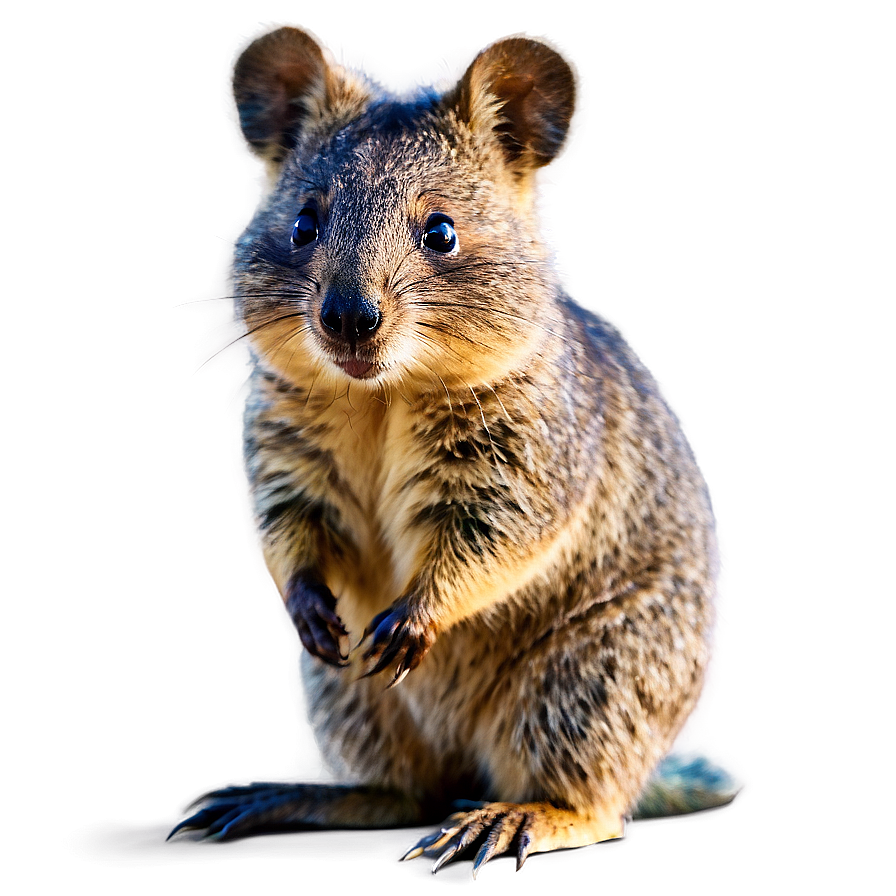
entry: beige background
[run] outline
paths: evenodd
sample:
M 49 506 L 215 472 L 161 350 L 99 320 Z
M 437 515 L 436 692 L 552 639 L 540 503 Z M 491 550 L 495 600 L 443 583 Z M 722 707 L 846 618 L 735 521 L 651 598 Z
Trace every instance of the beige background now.
M 599 893 L 807 892 L 823 883 L 848 892 L 883 892 L 889 884 L 892 788 L 893 518 L 892 358 L 896 187 L 894 16 L 890 3 L 711 2 L 488 5 L 480 2 L 342 4 L 224 3 L 209 6 L 161 1 L 153 6 L 43 4 L 4 14 L 3 261 L 2 624 L 4 877 L 14 893 L 52 893 L 77 886 L 98 893 L 375 892 L 469 886 L 469 866 L 451 865 L 432 882 L 426 863 L 395 864 L 415 832 L 306 833 L 223 845 L 160 842 L 184 805 L 203 789 L 244 780 L 320 778 L 324 773 L 305 724 L 296 669 L 299 645 L 264 570 L 252 529 L 240 461 L 240 416 L 246 358 L 228 318 L 229 251 L 260 194 L 261 167 L 242 146 L 227 84 L 240 47 L 269 26 L 290 23 L 308 27 L 342 60 L 398 90 L 456 79 L 481 46 L 512 32 L 546 37 L 576 65 L 582 88 L 569 149 L 543 177 L 543 218 L 571 294 L 617 324 L 656 375 L 683 422 L 713 491 L 724 564 L 714 665 L 702 704 L 682 736 L 682 746 L 716 757 L 747 784 L 732 808 L 693 817 L 632 825 L 626 842 L 532 859 L 519 877 L 509 861 L 494 862 L 480 874 L 476 892 L 545 893 L 545 887 Z

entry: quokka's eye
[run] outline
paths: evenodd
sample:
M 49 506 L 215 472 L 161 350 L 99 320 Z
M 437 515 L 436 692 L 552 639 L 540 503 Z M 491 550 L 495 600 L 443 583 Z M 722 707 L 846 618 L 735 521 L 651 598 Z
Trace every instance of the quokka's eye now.
M 446 254 L 454 252 L 457 247 L 457 235 L 454 229 L 453 222 L 450 218 L 442 214 L 432 214 L 427 221 L 422 240 L 423 247 L 437 252 Z
M 319 226 L 317 214 L 313 208 L 307 207 L 301 210 L 298 215 L 294 224 L 291 240 L 294 246 L 301 247 L 307 245 L 316 240 L 319 234 Z

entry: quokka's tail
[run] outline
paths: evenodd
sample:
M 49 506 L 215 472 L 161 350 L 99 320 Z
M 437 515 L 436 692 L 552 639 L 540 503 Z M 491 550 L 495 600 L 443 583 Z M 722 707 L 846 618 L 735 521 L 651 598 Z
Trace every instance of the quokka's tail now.
M 724 805 L 732 801 L 741 787 L 728 773 L 701 757 L 686 757 L 671 755 L 659 764 L 638 801 L 632 813 L 634 819 L 654 818 L 683 814 Z

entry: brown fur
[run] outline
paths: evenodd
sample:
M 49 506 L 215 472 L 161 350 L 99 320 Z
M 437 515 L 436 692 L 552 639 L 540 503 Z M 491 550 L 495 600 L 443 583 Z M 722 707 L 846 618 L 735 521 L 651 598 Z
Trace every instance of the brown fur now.
M 516 844 L 519 855 L 621 837 L 624 820 L 698 698 L 706 662 L 715 572 L 713 521 L 706 490 L 686 442 L 648 373 L 613 328 L 564 296 L 539 235 L 532 186 L 535 171 L 559 151 L 572 113 L 575 85 L 568 65 L 544 44 L 515 37 L 483 51 L 454 90 L 401 103 L 330 62 L 312 39 L 296 29 L 282 29 L 255 42 L 237 63 L 234 86 L 244 131 L 272 171 L 271 190 L 238 246 L 235 273 L 238 314 L 249 334 L 254 366 L 246 418 L 246 459 L 267 563 L 307 647 L 303 667 L 314 727 L 325 756 L 354 789 L 296 785 L 264 811 L 257 790 L 234 789 L 209 796 L 226 808 L 184 823 L 226 836 L 301 824 L 381 826 L 424 822 L 461 797 L 488 803 L 454 817 L 449 833 L 426 839 L 416 850 L 445 860 L 480 842 L 478 864 Z M 367 340 L 338 339 L 320 323 L 323 303 L 335 293 L 376 307 L 380 325 Z M 451 216 L 458 238 L 457 254 L 443 255 L 420 246 L 425 222 L 433 212 Z M 320 236 L 307 247 L 290 246 L 293 221 L 304 206 L 317 210 Z M 360 377 L 345 372 L 345 364 L 365 367 Z

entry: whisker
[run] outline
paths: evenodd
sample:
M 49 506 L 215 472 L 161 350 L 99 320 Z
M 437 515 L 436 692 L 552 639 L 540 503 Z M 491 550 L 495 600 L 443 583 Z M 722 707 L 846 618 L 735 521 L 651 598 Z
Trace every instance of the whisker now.
M 311 384 L 307 393 L 305 402 L 302 409 L 307 409 L 316 381 L 318 374 L 316 370 L 313 376 Z
M 258 298 L 284 300 L 307 298 L 310 293 L 296 291 L 294 288 L 287 291 L 271 291 L 207 297 L 178 303 L 171 307 L 178 308 L 188 307 L 192 305 L 213 302 L 230 302 L 240 299 L 254 299 Z
M 201 304 L 211 302 L 228 301 L 232 301 L 234 297 L 232 296 L 222 296 L 218 297 L 208 297 L 201 299 L 196 299 L 178 303 L 173 306 L 175 308 L 182 308 L 191 306 L 197 304 Z
M 347 410 L 344 411 L 346 421 L 352 433 L 356 440 L 361 440 L 354 428 L 354 421 L 353 419 L 357 411 L 351 403 L 350 394 L 351 383 L 349 383 L 346 391 L 345 396 L 350 408 L 352 409 L 352 414 Z
M 420 340 L 423 340 L 433 346 L 440 350 L 448 350 L 460 361 L 468 364 L 471 363 L 471 359 L 461 354 L 454 349 L 436 340 L 424 333 L 419 332 L 415 334 Z
M 287 367 L 291 366 L 297 352 L 301 345 L 301 340 L 295 337 L 300 337 L 314 329 L 311 325 L 307 323 L 298 328 L 290 335 L 286 341 L 296 338 L 296 343 L 290 356 Z
M 417 362 L 427 369 L 430 373 L 441 385 L 445 392 L 449 410 L 453 422 L 455 417 L 453 404 L 449 390 L 443 378 L 429 365 L 423 359 L 417 358 Z M 434 340 L 429 339 L 423 334 L 414 334 L 414 338 L 421 341 L 425 340 L 437 345 Z
M 410 407 L 412 406 L 412 403 L 408 397 L 396 386 L 396 390 L 404 402 Z M 399 385 L 404 386 L 404 373 L 400 371 L 396 372 Z
M 564 341 L 568 341 L 568 337 L 564 333 L 547 326 L 539 320 L 530 319 L 484 303 L 476 303 L 466 300 L 457 302 L 443 301 L 422 301 L 418 300 L 407 303 L 409 307 L 417 308 L 422 310 L 433 309 L 449 309 L 456 312 L 458 316 L 464 314 L 468 316 L 471 312 L 479 312 L 483 322 L 487 322 L 488 317 L 495 315 L 518 322 L 523 326 L 536 328 L 548 335 L 556 337 Z M 561 327 L 565 324 L 560 318 L 542 318 Z
M 202 369 L 215 358 L 223 352 L 232 347 L 242 340 L 260 331 L 266 327 L 290 319 L 303 316 L 306 312 L 300 311 L 278 316 L 272 319 L 265 321 L 257 326 L 252 328 L 241 334 L 213 354 L 203 362 L 197 370 L 197 372 Z
M 513 422 L 503 402 L 494 387 L 486 382 L 486 387 L 490 390 L 501 407 L 504 414 L 506 420 L 512 425 Z
M 437 271 L 406 284 L 402 284 L 396 293 L 399 297 L 409 290 L 429 281 L 467 274 L 472 270 L 483 269 L 496 269 L 500 270 L 519 267 L 530 270 L 534 264 L 540 264 L 536 261 L 496 262 L 481 260 L 458 265 L 441 271 Z
M 211 334 L 215 334 L 214 338 L 217 338 L 217 333 L 220 331 L 228 330 L 237 322 L 232 319 L 227 320 L 211 328 L 205 335 L 205 339 L 206 343 L 213 338 Z
M 405 262 L 416 254 L 418 250 L 416 247 L 406 252 L 396 267 L 389 276 L 386 286 L 387 290 L 396 290 L 396 295 L 399 294 L 397 290 L 400 289 L 401 283 L 397 288 L 396 285 L 396 280 Z
M 350 392 L 352 383 L 349 381 L 346 391 L 346 399 L 349 406 L 353 412 L 357 413 L 357 408 L 355 408 L 351 401 Z M 346 411 L 346 416 L 347 416 L 351 426 L 351 416 Z
M 239 249 L 239 244 L 232 241 L 234 240 L 228 240 L 226 236 L 222 236 L 218 233 L 214 233 L 210 230 L 204 230 L 200 227 L 198 229 L 200 233 L 203 233 L 207 236 L 212 236 L 220 240 L 225 243 L 229 243 L 235 249 Z
M 447 337 L 461 340 L 474 347 L 488 351 L 491 346 L 488 343 L 477 340 L 465 334 L 458 332 L 451 328 L 446 326 L 423 321 L 417 321 L 417 326 L 426 328 L 442 334 Z M 468 361 L 472 360 L 455 352 L 456 357 Z M 453 351 L 449 346 L 439 343 L 446 349 Z
M 482 422 L 490 444 L 497 471 L 508 488 L 512 488 L 507 480 L 497 454 L 497 450 L 491 435 L 482 406 L 472 386 L 467 385 L 479 409 Z
M 237 218 L 232 218 L 227 214 L 227 220 L 232 224 L 236 224 L 236 226 L 240 228 L 244 234 L 252 225 L 250 224 L 243 224 L 242 221 L 237 221 Z

